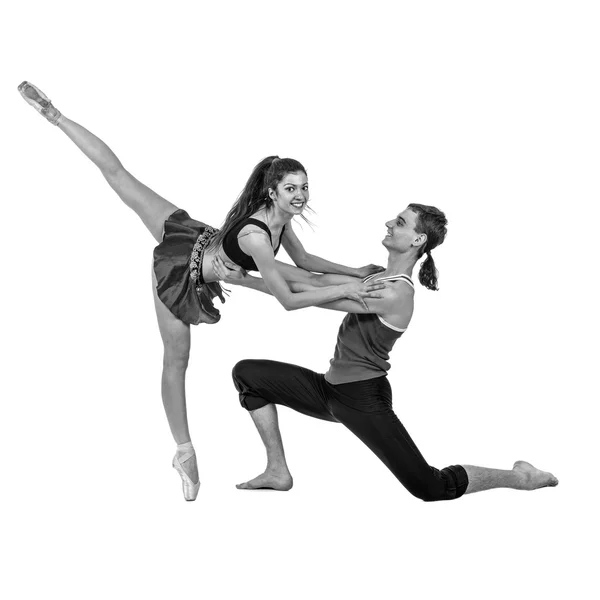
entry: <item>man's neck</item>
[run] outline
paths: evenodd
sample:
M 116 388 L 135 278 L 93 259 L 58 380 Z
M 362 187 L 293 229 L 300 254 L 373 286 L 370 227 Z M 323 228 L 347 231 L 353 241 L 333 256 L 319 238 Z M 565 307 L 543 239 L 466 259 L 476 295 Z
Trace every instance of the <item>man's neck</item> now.
M 384 273 L 380 274 L 380 276 L 388 276 L 404 274 L 411 276 L 414 266 L 416 262 L 414 257 L 403 254 L 391 253 L 388 257 L 388 262 L 387 267 Z

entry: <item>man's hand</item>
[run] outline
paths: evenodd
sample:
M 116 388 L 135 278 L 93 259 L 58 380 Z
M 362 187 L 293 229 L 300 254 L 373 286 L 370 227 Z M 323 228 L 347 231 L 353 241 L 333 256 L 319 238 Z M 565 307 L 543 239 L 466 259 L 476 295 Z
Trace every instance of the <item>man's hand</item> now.
M 212 261 L 212 266 L 214 271 L 218 278 L 226 283 L 234 285 L 243 285 L 243 281 L 247 276 L 247 272 L 240 266 L 230 262 L 224 263 L 220 257 L 215 256 Z
M 375 282 L 371 281 L 367 283 L 357 281 L 351 283 L 343 284 L 343 288 L 346 292 L 345 297 L 360 303 L 366 310 L 370 310 L 365 301 L 367 299 L 382 299 L 383 297 L 381 290 L 385 289 L 386 284 L 382 282 Z
M 381 272 L 385 271 L 385 268 L 379 265 L 369 264 L 369 265 L 356 269 L 356 276 L 363 279 L 372 274 Z

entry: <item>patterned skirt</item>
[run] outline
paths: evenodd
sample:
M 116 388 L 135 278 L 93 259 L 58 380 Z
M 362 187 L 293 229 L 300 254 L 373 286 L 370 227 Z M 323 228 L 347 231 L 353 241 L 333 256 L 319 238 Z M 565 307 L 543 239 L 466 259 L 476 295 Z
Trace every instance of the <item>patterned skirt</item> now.
M 223 304 L 224 300 L 222 287 L 217 282 L 205 283 L 202 277 L 202 259 L 206 246 L 218 230 L 193 219 L 184 210 L 177 210 L 165 221 L 163 240 L 154 250 L 154 270 L 157 281 L 157 292 L 160 299 L 175 316 L 186 324 L 217 323 L 221 317 L 219 310 L 214 307 L 213 298 L 218 296 Z

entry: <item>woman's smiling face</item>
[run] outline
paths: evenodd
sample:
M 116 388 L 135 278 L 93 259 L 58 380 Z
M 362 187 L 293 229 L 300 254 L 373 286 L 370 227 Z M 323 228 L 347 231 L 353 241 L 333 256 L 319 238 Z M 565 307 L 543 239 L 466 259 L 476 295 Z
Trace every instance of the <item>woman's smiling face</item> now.
M 276 190 L 269 189 L 269 196 L 278 207 L 285 212 L 291 213 L 295 215 L 301 214 L 309 199 L 308 180 L 305 172 L 297 171 L 299 172 L 287 173 L 278 184 Z

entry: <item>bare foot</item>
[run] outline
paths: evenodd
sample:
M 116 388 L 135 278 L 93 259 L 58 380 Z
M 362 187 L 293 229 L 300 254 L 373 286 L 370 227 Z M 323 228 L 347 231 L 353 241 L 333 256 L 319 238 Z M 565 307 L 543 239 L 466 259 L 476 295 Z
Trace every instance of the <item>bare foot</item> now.
M 288 470 L 282 471 L 274 471 L 266 470 L 264 473 L 249 481 L 236 485 L 236 489 L 246 489 L 250 490 L 265 489 L 270 489 L 280 491 L 289 491 L 293 485 L 293 480 L 291 475 Z
M 522 489 L 527 490 L 533 490 L 548 486 L 553 487 L 558 485 L 558 479 L 550 473 L 539 470 L 529 463 L 524 461 L 518 461 L 514 463 L 513 471 L 517 472 L 522 475 Z

